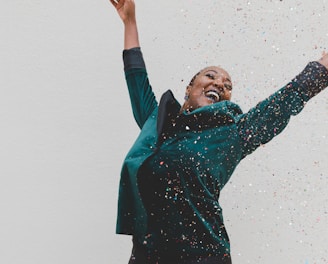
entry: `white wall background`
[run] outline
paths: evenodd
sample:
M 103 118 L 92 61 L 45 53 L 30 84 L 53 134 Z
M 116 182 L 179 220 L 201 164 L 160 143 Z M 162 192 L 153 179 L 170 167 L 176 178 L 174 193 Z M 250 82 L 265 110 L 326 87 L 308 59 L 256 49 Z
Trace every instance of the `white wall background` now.
M 131 248 L 130 237 L 115 235 L 117 194 L 121 162 L 138 133 L 131 112 L 122 69 L 123 26 L 113 8 L 108 1 L 46 0 L 1 0 L 0 7 L 0 220 L 0 264 L 89 264 L 127 263 Z M 156 1 L 136 0 L 140 38 L 151 81 L 158 98 L 166 89 L 172 89 L 178 98 L 183 98 L 185 87 L 193 74 L 206 65 L 220 64 L 231 73 L 235 85 L 233 98 L 245 111 L 282 86 L 304 68 L 308 61 L 318 59 L 323 49 L 328 47 L 328 0 L 266 0 L 232 1 L 202 0 Z M 284 133 L 243 161 L 220 196 L 232 245 L 233 263 L 298 263 L 303 264 L 328 263 L 328 142 L 328 93 L 324 91 L 310 102 L 301 114 L 293 119 Z

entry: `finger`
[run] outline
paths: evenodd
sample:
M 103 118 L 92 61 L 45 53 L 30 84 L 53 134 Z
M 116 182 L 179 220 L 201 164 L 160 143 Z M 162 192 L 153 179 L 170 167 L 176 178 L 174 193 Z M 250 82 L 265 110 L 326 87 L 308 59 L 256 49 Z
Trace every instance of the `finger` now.
M 118 11 L 123 5 L 124 7 L 125 1 L 125 0 L 117 0 L 117 4 L 116 7 Z
M 111 0 L 110 1 L 113 5 L 115 8 L 117 6 L 118 2 L 119 1 Z
M 117 10 L 118 10 L 124 5 L 125 1 L 126 0 L 110 0 L 110 1 Z

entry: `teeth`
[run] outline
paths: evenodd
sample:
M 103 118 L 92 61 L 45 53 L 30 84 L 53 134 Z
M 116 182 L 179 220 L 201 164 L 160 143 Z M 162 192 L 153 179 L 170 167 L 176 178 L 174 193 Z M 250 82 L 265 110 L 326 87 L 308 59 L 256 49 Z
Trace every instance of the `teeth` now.
M 220 97 L 218 93 L 214 91 L 208 91 L 207 93 L 206 91 L 206 96 L 209 97 L 217 99 L 215 100 L 218 101 L 220 100 Z

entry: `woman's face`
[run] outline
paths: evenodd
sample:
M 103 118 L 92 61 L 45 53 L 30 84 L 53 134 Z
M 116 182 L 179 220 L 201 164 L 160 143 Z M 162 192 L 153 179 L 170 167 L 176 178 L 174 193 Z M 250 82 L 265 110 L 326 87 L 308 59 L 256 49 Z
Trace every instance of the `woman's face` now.
M 183 106 L 182 105 L 182 110 L 192 111 L 192 110 L 208 105 L 213 104 L 217 102 L 231 99 L 232 86 L 231 79 L 228 73 L 223 69 L 219 67 L 215 66 L 211 66 L 206 68 L 199 72 L 187 88 L 186 91 L 186 100 Z

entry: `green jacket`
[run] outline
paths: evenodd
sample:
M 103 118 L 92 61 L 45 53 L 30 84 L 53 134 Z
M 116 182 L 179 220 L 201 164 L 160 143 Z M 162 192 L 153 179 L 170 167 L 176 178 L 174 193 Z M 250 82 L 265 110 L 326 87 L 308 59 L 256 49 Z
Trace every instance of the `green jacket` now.
M 181 107 L 169 90 L 162 97 L 159 106 L 156 100 L 150 85 L 140 49 L 136 48 L 123 51 L 126 79 L 131 101 L 134 117 L 141 130 L 139 135 L 126 157 L 122 168 L 119 192 L 117 226 L 117 233 L 133 235 L 137 237 L 143 237 L 147 232 L 147 213 L 141 197 L 138 180 L 138 173 L 142 164 L 160 150 L 167 151 L 164 153 L 173 153 L 177 159 L 175 163 L 176 174 L 180 174 L 183 185 L 179 191 L 169 190 L 167 199 L 183 199 L 193 211 L 195 216 L 214 242 L 220 244 L 225 251 L 229 253 L 229 240 L 224 228 L 221 208 L 218 201 L 220 192 L 241 160 L 261 145 L 266 143 L 281 132 L 286 126 L 291 116 L 299 113 L 309 99 L 325 88 L 328 84 L 328 73 L 325 67 L 317 62 L 310 62 L 303 71 L 288 84 L 251 109 L 247 113 L 243 113 L 238 105 L 229 101 L 223 101 L 207 106 L 199 108 L 190 113 L 183 113 L 175 120 Z M 181 120 L 179 127 L 175 126 L 175 122 Z

